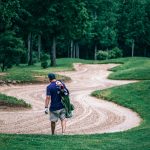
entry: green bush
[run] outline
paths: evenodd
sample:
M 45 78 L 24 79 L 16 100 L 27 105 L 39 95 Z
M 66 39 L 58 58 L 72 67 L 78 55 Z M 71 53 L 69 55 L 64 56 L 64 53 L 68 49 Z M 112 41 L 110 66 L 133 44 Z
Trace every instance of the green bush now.
M 122 50 L 117 47 L 114 48 L 108 52 L 109 58 L 118 58 L 123 56 L 123 54 Z
M 41 61 L 41 67 L 45 69 L 46 68 L 48 67 L 48 63 L 47 60 L 49 59 L 49 55 L 45 54 L 42 54 L 40 59 Z
M 12 68 L 12 63 L 11 62 L 7 64 L 7 68 Z
M 32 60 L 33 64 L 37 63 L 39 61 L 38 56 L 38 52 L 33 51 L 33 56 Z
M 42 62 L 47 61 L 49 59 L 49 55 L 45 54 L 42 54 L 40 59 L 41 61 Z
M 97 53 L 97 59 L 100 60 L 104 60 L 108 58 L 109 56 L 107 51 L 105 51 L 99 50 Z
M 122 50 L 117 47 L 116 47 L 111 50 L 108 51 L 104 50 L 106 51 L 101 50 L 100 49 L 97 53 L 97 59 L 100 60 L 104 60 L 109 59 L 122 57 L 123 55 L 123 54 Z
M 46 68 L 48 67 L 48 62 L 47 61 L 43 61 L 42 63 L 41 61 L 41 67 L 45 69 Z

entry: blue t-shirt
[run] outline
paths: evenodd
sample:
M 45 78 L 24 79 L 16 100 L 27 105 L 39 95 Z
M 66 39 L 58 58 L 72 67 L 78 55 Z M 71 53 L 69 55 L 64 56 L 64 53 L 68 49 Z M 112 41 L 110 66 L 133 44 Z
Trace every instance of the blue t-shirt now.
M 47 86 L 46 94 L 47 96 L 51 96 L 51 100 L 50 109 L 49 107 L 50 111 L 52 111 L 59 110 L 63 108 L 64 108 L 64 107 L 61 101 L 61 96 L 58 91 L 58 87 L 56 86 L 56 82 L 50 82 L 52 83 Z

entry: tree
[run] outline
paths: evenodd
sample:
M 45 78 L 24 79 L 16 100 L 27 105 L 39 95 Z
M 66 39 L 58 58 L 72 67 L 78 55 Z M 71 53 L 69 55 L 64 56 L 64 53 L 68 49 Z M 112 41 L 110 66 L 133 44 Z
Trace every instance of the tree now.
M 37 28 L 36 25 L 36 21 L 35 17 L 33 13 L 34 10 L 35 12 L 36 6 L 35 7 L 33 3 L 35 1 L 29 0 L 22 0 L 20 1 L 21 3 L 21 8 L 19 10 L 18 25 L 23 32 L 22 31 L 22 36 L 24 36 L 24 40 L 26 41 L 27 49 L 28 50 L 27 53 L 27 61 L 28 65 L 33 65 L 33 38 Z
M 118 22 L 117 28 L 118 26 L 118 41 L 121 47 L 127 51 L 127 49 L 130 49 L 130 52 L 126 52 L 127 54 L 129 53 L 132 58 L 135 54 L 135 47 L 137 52 L 138 49 L 140 49 L 140 45 L 144 46 L 145 34 L 145 14 L 146 16 L 145 9 L 145 5 L 144 1 L 137 0 L 125 1 L 125 0 L 120 2 Z
M 79 42 L 80 44 L 81 39 L 85 37 L 88 31 L 88 29 L 90 25 L 89 15 L 84 1 L 80 1 L 79 3 L 75 3 L 74 7 L 74 11 L 72 18 L 74 17 L 74 18 L 71 23 L 72 25 L 71 24 L 72 29 L 70 29 L 70 35 L 71 43 L 71 45 L 73 40 L 74 42 L 74 47 L 73 51 L 74 57 L 80 58 L 79 57 L 80 51 L 79 46 Z
M 129 10 L 127 1 L 125 0 L 124 1 L 120 0 L 119 3 L 119 7 L 117 21 L 118 38 L 118 40 L 119 45 L 122 49 L 126 49 L 125 53 L 126 52 L 127 53 L 126 43 L 125 45 L 127 31 L 128 17 Z
M 143 36 L 145 31 L 144 27 L 144 23 L 145 13 L 144 6 L 140 0 L 132 0 L 131 4 L 129 5 L 131 5 L 130 12 L 128 15 L 129 16 L 128 19 L 128 33 L 126 34 L 127 40 L 126 39 L 127 45 L 128 43 L 132 50 L 132 52 L 131 56 L 133 57 L 135 52 L 134 52 L 136 44 L 138 44 L 140 40 L 140 42 L 142 42 L 144 37 Z
M 132 56 L 136 55 L 140 55 L 148 56 L 150 47 L 150 16 L 150 4 L 149 0 L 113 0 L 69 0 L 57 0 L 53 1 L 45 0 L 46 1 L 38 0 L 35 1 L 31 0 L 1 0 L 0 3 L 0 35 L 6 33 L 6 35 L 9 31 L 16 32 L 13 36 L 14 39 L 19 37 L 24 40 L 25 46 L 28 50 L 26 53 L 26 59 L 28 56 L 28 65 L 32 65 L 35 57 L 39 60 L 41 53 L 41 49 L 45 52 L 50 54 L 51 66 L 56 66 L 56 57 L 62 57 L 67 56 L 79 58 L 83 58 L 92 59 L 94 55 L 96 60 L 96 54 L 98 49 L 104 50 L 108 50 L 117 47 L 121 48 L 126 56 L 131 56 L 131 49 L 132 51 Z
M 20 38 L 16 38 L 15 35 L 15 33 L 13 32 L 7 31 L 9 32 L 2 33 L 0 36 L 0 62 L 1 70 L 3 71 L 9 67 L 10 67 L 14 64 L 18 64 L 20 61 L 21 56 L 24 52 L 24 47 L 23 42 Z
M 150 48 L 150 1 L 146 1 L 145 6 L 145 17 L 144 21 L 145 29 L 145 34 L 144 35 L 142 47 L 144 44 L 144 56 L 148 56 L 149 55 L 150 57 L 150 50 L 148 55 L 148 51 Z
M 89 25 L 89 17 L 86 6 L 85 1 L 81 0 L 73 0 L 69 1 L 65 0 L 63 4 L 65 4 L 62 6 L 63 22 L 62 27 L 64 31 L 62 34 L 64 34 L 64 35 L 69 42 L 70 56 L 75 58 L 75 57 L 79 58 L 79 44 L 80 40 L 84 37 L 87 31 L 87 29 Z
M 94 46 L 94 57 L 95 61 L 97 59 L 96 56 L 97 51 L 99 48 L 104 49 L 108 49 L 116 46 L 117 44 L 117 32 L 116 27 L 117 11 L 118 7 L 116 2 L 115 1 L 107 0 L 94 0 L 91 4 L 89 1 L 89 10 L 91 21 L 92 26 L 91 27 L 91 38 L 93 42 L 92 42 Z
M 0 20 L 0 33 L 4 32 L 9 29 L 10 29 L 13 23 L 13 20 L 12 19 L 17 17 L 18 13 L 17 15 L 17 12 L 20 6 L 19 0 L 12 0 L 14 1 L 10 0 L 6 0 L 4 1 L 0 1 L 0 17 L 1 15 Z
M 37 21 L 38 19 L 38 24 L 40 24 L 40 28 L 43 34 L 43 36 L 45 36 L 47 40 L 47 42 L 52 43 L 51 46 L 51 48 L 49 47 L 51 63 L 51 66 L 56 66 L 56 51 L 57 37 L 61 32 L 61 27 L 62 27 L 60 23 L 62 17 L 61 5 L 63 6 L 61 1 L 57 0 L 57 1 L 44 1 L 39 0 L 38 3 L 38 4 L 42 4 L 35 9 L 38 9 L 39 7 L 38 13 L 36 15 Z M 44 5 L 45 9 L 43 11 L 43 7 Z

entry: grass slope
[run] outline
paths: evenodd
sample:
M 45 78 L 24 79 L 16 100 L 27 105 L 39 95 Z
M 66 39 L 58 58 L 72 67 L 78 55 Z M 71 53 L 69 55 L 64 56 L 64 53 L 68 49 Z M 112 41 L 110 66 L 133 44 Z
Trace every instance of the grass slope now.
M 24 100 L 15 98 L 15 97 L 4 95 L 6 94 L 1 94 L 0 92 L 0 105 L 3 106 L 1 105 L 12 107 L 16 106 L 14 107 L 20 107 L 31 108 L 31 105 L 26 103 Z
M 148 81 L 143 81 L 136 83 L 134 83 L 126 85 L 119 86 L 103 90 L 100 91 L 100 90 L 93 92 L 92 95 L 97 97 L 98 98 L 107 99 L 105 100 L 116 102 L 119 104 L 132 109 L 140 114 L 141 117 L 145 119 L 144 120 L 141 127 L 142 129 L 147 128 L 145 129 L 150 128 L 150 113 L 149 115 L 150 109 L 150 80 Z
M 124 65 L 120 65 L 111 69 L 111 71 L 113 71 L 115 72 L 108 77 L 111 79 L 121 79 L 125 80 L 123 79 L 136 80 L 149 80 L 150 78 L 150 58 L 136 57 L 132 57 L 134 58 L 125 58 L 113 59 L 99 62 L 102 63 L 120 63 Z
M 97 91 L 93 93 L 95 96 L 104 98 L 113 101 L 122 105 L 133 109 L 138 112 L 143 119 L 142 124 L 138 127 L 132 129 L 125 132 L 112 133 L 106 134 L 85 135 L 65 136 L 61 136 L 39 135 L 16 135 L 0 134 L 0 149 L 5 150 L 9 149 L 22 150 L 28 149 L 29 150 L 40 149 L 45 150 L 49 149 L 62 150 L 91 150 L 148 150 L 150 147 L 150 118 L 149 107 L 150 101 L 149 103 L 150 95 L 150 81 L 148 69 L 150 66 L 146 65 L 145 69 L 148 70 L 144 73 L 144 77 L 141 73 L 139 76 L 141 79 L 145 79 L 145 76 L 147 76 L 147 81 L 143 81 L 126 85 L 116 87 L 108 89 L 101 91 Z M 130 73 L 130 65 L 132 68 L 137 67 L 137 73 L 139 73 L 138 66 L 138 62 L 141 67 L 140 61 L 147 64 L 148 59 L 146 58 L 125 58 L 123 59 L 119 59 L 109 60 L 112 62 L 124 63 L 124 65 L 114 68 L 115 73 L 119 73 L 119 69 L 122 70 L 128 70 Z M 122 79 L 127 77 L 127 74 L 122 74 Z M 137 62 L 132 67 L 133 59 Z M 108 62 L 102 62 L 107 64 Z

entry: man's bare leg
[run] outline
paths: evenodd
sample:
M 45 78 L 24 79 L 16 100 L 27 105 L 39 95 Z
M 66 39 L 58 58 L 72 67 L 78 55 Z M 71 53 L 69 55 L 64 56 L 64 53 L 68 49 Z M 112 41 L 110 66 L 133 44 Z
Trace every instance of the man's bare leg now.
M 62 132 L 63 133 L 65 133 L 66 127 L 66 119 L 62 119 L 64 120 L 61 120 Z
M 55 129 L 55 125 L 56 123 L 55 122 L 51 122 L 51 129 L 52 135 L 54 135 Z

